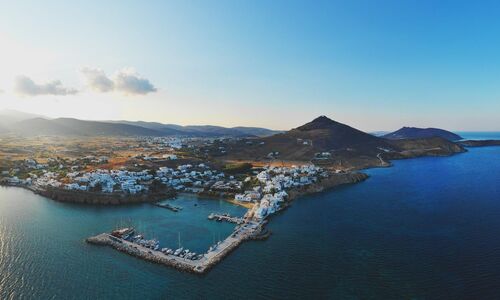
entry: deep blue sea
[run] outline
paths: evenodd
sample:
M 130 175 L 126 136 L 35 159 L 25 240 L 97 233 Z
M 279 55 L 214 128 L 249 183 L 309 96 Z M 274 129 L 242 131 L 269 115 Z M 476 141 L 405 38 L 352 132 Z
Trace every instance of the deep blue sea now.
M 156 237 L 166 246 L 175 247 L 179 243 L 195 251 L 205 250 L 213 241 L 226 236 L 233 228 L 229 224 L 207 221 L 206 216 L 213 211 L 229 212 L 236 215 L 244 213 L 244 209 L 219 200 L 182 196 L 173 202 L 185 209 L 178 213 L 146 204 L 117 207 L 96 207 L 58 203 L 17 188 L 0 188 L 0 299 L 266 299 L 500 299 L 500 147 L 483 147 L 450 157 L 424 158 L 395 161 L 393 167 L 367 170 L 371 177 L 365 182 L 297 199 L 289 209 L 271 219 L 269 226 L 273 234 L 267 241 L 246 242 L 205 276 L 182 273 L 170 268 L 146 262 L 111 249 L 85 244 L 84 239 L 88 236 L 110 230 L 121 225 L 132 225 L 150 237 Z

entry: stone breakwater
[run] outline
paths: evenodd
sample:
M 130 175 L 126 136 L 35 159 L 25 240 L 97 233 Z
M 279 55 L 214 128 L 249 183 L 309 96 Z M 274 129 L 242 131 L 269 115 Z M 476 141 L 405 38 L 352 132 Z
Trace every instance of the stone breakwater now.
M 175 268 L 181 271 L 189 272 L 197 274 L 204 274 L 239 246 L 243 241 L 251 239 L 258 239 L 262 230 L 263 223 L 261 224 L 254 224 L 254 226 L 246 229 L 242 227 L 238 228 L 229 236 L 217 246 L 215 250 L 207 252 L 200 260 L 190 260 L 169 254 L 165 254 L 160 251 L 155 251 L 137 244 L 118 238 L 114 237 L 107 233 L 103 233 L 86 239 L 86 242 L 95 245 L 109 246 L 117 250 L 142 259 L 155 263 L 164 265 Z

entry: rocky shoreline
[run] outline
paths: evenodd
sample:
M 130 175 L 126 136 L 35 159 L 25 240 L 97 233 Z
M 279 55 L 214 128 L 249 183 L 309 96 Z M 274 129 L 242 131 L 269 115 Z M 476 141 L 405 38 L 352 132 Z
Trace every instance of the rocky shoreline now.
M 500 140 L 467 140 L 463 141 L 457 142 L 461 145 L 465 147 L 477 147 L 496 146 L 500 146 Z
M 312 184 L 298 189 L 293 189 L 288 192 L 288 201 L 292 201 L 299 197 L 311 194 L 322 192 L 333 188 L 342 185 L 348 184 L 352 184 L 364 181 L 369 177 L 367 174 L 359 172 L 354 172 L 352 173 L 345 173 L 333 174 L 317 183 Z
M 93 192 L 80 191 L 76 192 L 67 190 L 53 188 L 53 189 L 38 190 L 37 193 L 45 197 L 61 202 L 85 204 L 110 205 L 141 203 L 155 202 L 163 199 L 175 197 L 176 193 L 171 190 L 167 190 L 160 192 L 150 193 L 124 194 L 120 193 L 108 194 Z
M 69 203 L 96 205 L 119 205 L 123 204 L 146 203 L 156 202 L 165 199 L 174 198 L 177 194 L 173 190 L 166 190 L 161 192 L 149 193 L 143 193 L 131 195 L 132 194 L 117 194 L 119 193 L 106 194 L 97 192 L 77 191 L 66 190 L 57 188 L 47 188 L 43 189 L 34 187 L 32 186 L 8 184 L 2 183 L 1 186 L 14 187 L 22 188 L 55 201 Z

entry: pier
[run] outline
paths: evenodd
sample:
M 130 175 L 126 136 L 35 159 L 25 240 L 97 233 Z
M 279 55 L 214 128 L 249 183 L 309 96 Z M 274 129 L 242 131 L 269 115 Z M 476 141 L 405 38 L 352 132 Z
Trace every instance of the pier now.
M 236 227 L 234 231 L 224 240 L 218 243 L 216 247 L 203 254 L 200 259 L 194 260 L 181 257 L 171 254 L 167 254 L 160 251 L 156 251 L 146 247 L 108 233 L 103 233 L 86 239 L 86 242 L 97 245 L 109 246 L 119 251 L 156 263 L 161 264 L 175 268 L 179 270 L 199 274 L 205 273 L 241 244 L 245 240 L 257 238 L 261 232 L 264 223 L 250 222 Z
M 225 214 L 211 213 L 208 217 L 209 220 L 224 221 L 240 225 L 241 224 L 245 223 L 245 219 L 242 217 L 235 217 L 228 215 L 230 214 Z
M 182 209 L 181 207 L 177 207 L 169 204 L 167 203 L 153 203 L 154 206 L 155 204 L 155 206 L 171 210 L 172 211 L 177 212 L 181 210 Z

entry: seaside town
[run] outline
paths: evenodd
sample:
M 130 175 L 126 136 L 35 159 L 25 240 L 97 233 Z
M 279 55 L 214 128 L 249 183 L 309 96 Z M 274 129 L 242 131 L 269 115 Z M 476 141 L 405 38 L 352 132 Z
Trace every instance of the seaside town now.
M 180 241 L 176 247 L 162 243 L 158 238 L 146 237 L 147 233 L 135 228 L 133 220 L 126 226 L 117 226 L 112 230 L 86 238 L 87 243 L 106 246 L 139 258 L 185 271 L 200 274 L 208 271 L 244 241 L 267 239 L 271 234 L 266 225 L 272 216 L 288 207 L 295 198 L 339 185 L 358 182 L 366 179 L 368 175 L 354 171 L 368 165 L 388 166 L 385 156 L 399 154 L 383 146 L 387 142 L 376 139 L 376 143 L 357 150 L 350 147 L 333 151 L 312 147 L 316 144 L 311 140 L 292 137 L 287 137 L 288 145 L 294 149 L 283 154 L 282 136 L 265 140 L 253 137 L 125 137 L 71 138 L 41 137 L 18 139 L 14 136 L 3 139 L 0 148 L 0 185 L 21 187 L 57 201 L 101 205 L 114 205 L 136 203 L 147 203 L 182 215 L 182 207 L 172 205 L 170 200 L 183 193 L 224 200 L 247 209 L 242 215 L 231 215 L 226 212 L 213 211 L 206 216 L 208 221 L 227 222 L 236 226 L 226 238 L 213 243 L 205 252 L 199 253 L 183 248 Z M 312 130 L 325 125 L 336 126 L 334 122 L 321 117 L 311 123 Z M 449 143 L 444 151 L 456 154 L 464 150 L 459 145 Z M 294 161 L 289 158 L 296 153 L 309 153 L 309 159 Z M 399 155 L 403 157 L 414 154 L 402 151 Z M 365 136 L 371 142 L 375 137 Z M 424 151 L 429 146 L 423 143 Z
M 250 214 L 255 218 L 262 219 L 278 210 L 288 195 L 286 190 L 309 185 L 329 176 L 328 171 L 313 165 L 282 167 L 267 166 L 253 170 L 245 176 L 226 175 L 223 171 L 213 169 L 203 162 L 196 165 L 188 164 L 181 164 L 174 168 L 162 166 L 156 169 L 146 169 L 139 171 L 133 171 L 122 168 L 117 170 L 97 169 L 90 171 L 79 170 L 81 166 L 68 166 L 55 159 L 49 159 L 49 163 L 39 163 L 33 159 L 28 159 L 18 163 L 16 168 L 2 171 L 1 176 L 1 183 L 27 187 L 37 191 L 42 191 L 49 188 L 80 192 L 92 192 L 106 194 L 125 194 L 134 195 L 140 193 L 147 193 L 159 185 L 180 192 L 214 195 L 241 203 L 253 204 Z M 107 162 L 107 157 L 86 157 L 84 161 L 103 163 Z M 170 155 L 168 159 L 172 160 L 176 159 L 174 155 Z
M 230 175 L 227 181 L 224 174 L 208 170 L 203 171 L 204 165 L 194 167 L 190 165 L 183 165 L 176 169 L 163 168 L 157 171 L 158 178 L 165 184 L 187 191 L 197 192 L 191 188 L 186 188 L 183 183 L 194 183 L 198 190 L 205 185 L 212 191 L 223 191 L 228 193 L 242 192 L 234 194 L 234 200 L 239 202 L 252 203 L 251 207 L 243 217 L 235 217 L 228 214 L 221 214 L 213 213 L 208 216 L 209 220 L 225 221 L 237 224 L 232 233 L 225 239 L 210 246 L 206 253 L 200 253 L 193 252 L 180 246 L 176 249 L 162 246 L 157 239 L 147 239 L 133 228 L 121 228 L 110 233 L 105 233 L 86 239 L 90 243 L 110 246 L 118 250 L 144 259 L 176 268 L 180 270 L 196 273 L 204 273 L 212 267 L 231 251 L 240 245 L 243 241 L 251 239 L 266 239 L 270 233 L 263 228 L 267 222 L 266 218 L 284 208 L 288 195 L 286 190 L 307 186 L 329 176 L 327 171 L 313 165 L 309 165 L 286 167 L 266 167 L 253 176 L 246 177 L 242 182 Z M 244 185 L 250 188 L 243 191 Z M 177 211 L 175 207 L 168 206 L 173 210 Z
M 303 189 L 319 182 L 335 173 L 312 164 L 274 166 L 271 160 L 269 164 L 257 166 L 247 163 L 222 164 L 212 158 L 224 152 L 227 139 L 201 138 L 173 138 L 141 137 L 127 141 L 127 145 L 114 146 L 115 152 L 103 154 L 98 151 L 87 151 L 80 156 L 64 157 L 53 155 L 46 158 L 32 157 L 11 160 L 9 164 L 4 164 L 0 174 L 0 184 L 23 187 L 60 201 L 59 193 L 66 195 L 65 202 L 86 195 L 94 200 L 104 196 L 109 197 L 131 199 L 130 197 L 144 196 L 140 202 L 152 202 L 152 204 L 178 212 L 181 208 L 159 202 L 180 193 L 188 193 L 219 198 L 247 208 L 247 212 L 242 216 L 233 216 L 223 213 L 214 212 L 206 217 L 210 220 L 231 222 L 237 225 L 229 237 L 209 247 L 206 253 L 195 253 L 181 247 L 177 248 L 161 247 L 160 241 L 153 239 L 147 239 L 133 228 L 128 227 L 115 230 L 109 234 L 105 233 L 88 239 L 89 243 L 104 244 L 144 259 L 160 262 L 184 270 L 203 273 L 244 240 L 266 238 L 269 233 L 264 228 L 268 217 L 288 206 L 290 199 L 290 191 Z M 168 191 L 170 197 L 148 198 L 157 191 Z M 125 149 L 127 154 L 126 159 L 120 159 Z

